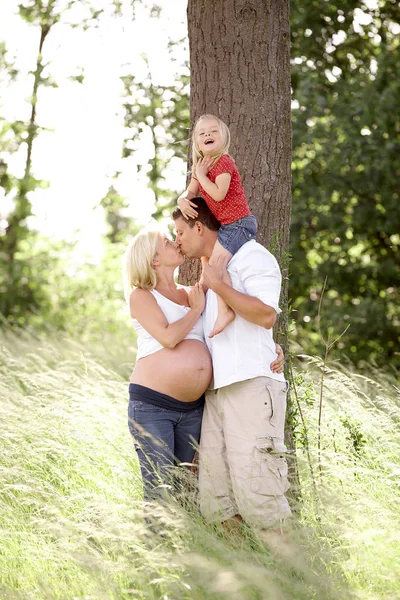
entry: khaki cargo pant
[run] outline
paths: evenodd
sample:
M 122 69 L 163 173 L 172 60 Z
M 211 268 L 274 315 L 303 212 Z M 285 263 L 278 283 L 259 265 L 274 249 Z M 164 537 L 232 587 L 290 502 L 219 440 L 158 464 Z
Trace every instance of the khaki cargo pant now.
M 284 495 L 289 486 L 287 478 L 288 467 L 285 457 L 286 448 L 284 444 L 284 427 L 286 407 L 287 384 L 267 377 L 257 377 L 212 391 L 207 392 L 201 432 L 199 470 L 199 497 L 201 514 L 209 521 L 223 521 L 237 514 L 241 515 L 248 524 L 257 528 L 275 527 L 291 514 L 289 505 Z

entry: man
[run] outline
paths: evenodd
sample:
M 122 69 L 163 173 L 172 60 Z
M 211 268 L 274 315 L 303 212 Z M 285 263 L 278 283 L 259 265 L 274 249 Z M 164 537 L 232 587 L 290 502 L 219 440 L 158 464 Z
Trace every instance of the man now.
M 199 491 L 200 509 L 204 517 L 212 521 L 220 521 L 230 525 L 242 520 L 258 529 L 276 529 L 291 512 L 284 494 L 288 488 L 284 438 L 287 385 L 282 374 L 273 371 L 276 354 L 272 333 L 272 328 L 280 311 L 278 304 L 281 286 L 281 276 L 278 264 L 272 254 L 252 239 L 241 247 L 228 264 L 232 287 L 223 282 L 223 266 L 206 266 L 203 271 L 203 282 L 208 289 L 206 308 L 203 315 L 206 341 L 213 360 L 214 379 L 207 393 L 202 425 L 200 451 Z M 199 217 L 186 220 L 178 208 L 173 213 L 177 243 L 188 258 L 210 257 L 217 238 L 219 224 L 202 198 L 193 198 Z M 208 338 L 217 314 L 217 293 L 234 311 L 237 317 L 218 336 Z

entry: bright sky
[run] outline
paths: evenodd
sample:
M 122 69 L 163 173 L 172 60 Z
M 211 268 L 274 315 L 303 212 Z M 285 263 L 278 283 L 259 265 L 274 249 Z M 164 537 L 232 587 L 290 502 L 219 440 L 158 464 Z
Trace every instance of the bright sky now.
M 118 191 L 129 199 L 131 214 L 145 224 L 154 208 L 152 191 L 147 190 L 145 172 L 137 173 L 136 164 L 145 164 L 151 156 L 151 147 L 144 145 L 133 159 L 122 161 L 120 157 L 123 137 L 122 114 L 120 96 L 122 89 L 120 78 L 123 64 L 129 62 L 134 66 L 128 71 L 139 78 L 145 75 L 142 53 L 146 54 L 149 60 L 154 81 L 161 84 L 170 82 L 176 68 L 165 49 L 170 36 L 175 40 L 186 36 L 186 0 L 158 0 L 157 4 L 163 7 L 162 19 L 150 19 L 145 8 L 137 2 L 136 19 L 103 17 L 99 28 L 86 31 L 60 24 L 47 37 L 44 48 L 44 58 L 48 65 L 47 72 L 59 87 L 41 88 L 37 108 L 37 123 L 51 130 L 41 134 L 33 147 L 33 170 L 35 177 L 49 181 L 49 189 L 36 191 L 31 199 L 35 215 L 31 224 L 47 234 L 68 239 L 78 239 L 89 249 L 105 228 L 102 209 L 94 209 L 107 191 L 116 170 L 123 171 Z M 29 119 L 30 107 L 27 101 L 32 91 L 32 77 L 27 73 L 34 69 L 40 34 L 39 29 L 24 22 L 15 12 L 16 0 L 0 0 L 0 39 L 6 42 L 9 56 L 16 56 L 16 67 L 23 73 L 17 82 L 2 91 L 2 103 L 0 113 L 8 120 Z M 172 187 L 183 190 L 185 185 L 184 166 L 179 163 L 169 174 Z M 10 158 L 11 171 L 19 177 L 22 173 L 26 155 L 22 152 Z M 0 194 L 0 220 L 5 217 L 9 208 L 5 199 Z M 82 86 L 69 78 L 81 72 L 82 66 L 85 78 Z M 110 3 L 106 0 L 91 0 L 94 5 Z

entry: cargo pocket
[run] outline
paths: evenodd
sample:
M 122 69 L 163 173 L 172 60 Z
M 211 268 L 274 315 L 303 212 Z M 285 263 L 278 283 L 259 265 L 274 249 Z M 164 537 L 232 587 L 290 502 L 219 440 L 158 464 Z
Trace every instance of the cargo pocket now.
M 265 385 L 265 395 L 263 395 L 263 408 L 261 416 L 261 430 L 258 432 L 263 434 L 256 437 L 256 446 L 259 450 L 272 454 L 278 454 L 287 453 L 288 449 L 284 443 L 284 429 L 286 409 L 287 383 L 268 379 Z
M 268 449 L 263 442 L 258 441 L 254 449 L 254 458 L 251 473 L 251 478 L 250 487 L 252 492 L 259 494 L 271 496 L 281 496 L 286 492 L 289 487 L 288 478 L 288 468 L 286 460 L 282 455 L 270 453 Z
M 286 381 L 283 382 L 267 379 L 265 387 L 271 403 L 271 415 L 269 421 L 271 426 L 274 427 L 277 433 L 277 437 L 283 437 L 286 409 L 288 385 Z

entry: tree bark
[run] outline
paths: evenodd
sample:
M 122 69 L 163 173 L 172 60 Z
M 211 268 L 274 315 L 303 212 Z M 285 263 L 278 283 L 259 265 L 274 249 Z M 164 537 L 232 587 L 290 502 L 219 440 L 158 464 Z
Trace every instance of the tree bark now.
M 237 163 L 251 209 L 257 218 L 259 228 L 258 241 L 268 248 L 273 237 L 279 235 L 277 242 L 273 245 L 274 253 L 280 261 L 289 246 L 291 171 L 291 111 L 289 0 L 189 0 L 187 9 L 190 53 L 190 112 L 192 125 L 202 113 L 216 114 L 229 126 L 232 139 L 230 152 Z
M 281 301 L 284 313 L 275 335 L 288 355 L 287 332 L 288 309 L 288 259 L 291 201 L 291 105 L 289 0 L 193 0 L 189 0 L 187 9 L 190 56 L 190 112 L 192 125 L 201 114 L 210 113 L 219 116 L 229 126 L 231 133 L 231 153 L 238 166 L 250 207 L 258 222 L 258 241 L 273 252 L 281 267 L 283 278 Z M 186 261 L 180 271 L 180 283 L 192 283 L 199 277 L 201 269 L 198 261 Z
M 291 106 L 289 0 L 193 0 L 189 0 L 187 9 L 190 56 L 190 112 L 192 125 L 201 114 L 210 113 L 219 116 L 230 128 L 232 141 L 230 151 L 238 166 L 250 207 L 258 222 L 258 241 L 273 252 L 281 266 L 283 277 L 282 304 L 287 306 L 287 256 L 289 245 L 291 194 Z M 181 283 L 192 282 L 200 276 L 200 266 L 198 261 L 186 261 L 180 271 Z M 283 335 L 279 338 L 286 346 Z
M 187 10 L 190 57 L 190 113 L 192 126 L 201 114 L 210 113 L 220 117 L 229 127 L 231 134 L 230 153 L 237 163 L 251 210 L 258 221 L 258 241 L 273 252 L 281 266 L 283 277 L 281 304 L 283 311 L 278 338 L 288 356 L 287 331 L 287 271 L 290 224 L 291 196 L 291 105 L 289 0 L 188 0 Z M 186 261 L 180 271 L 180 282 L 193 284 L 200 274 L 200 265 L 194 261 Z M 287 442 L 294 449 L 294 443 L 291 428 L 287 427 Z

